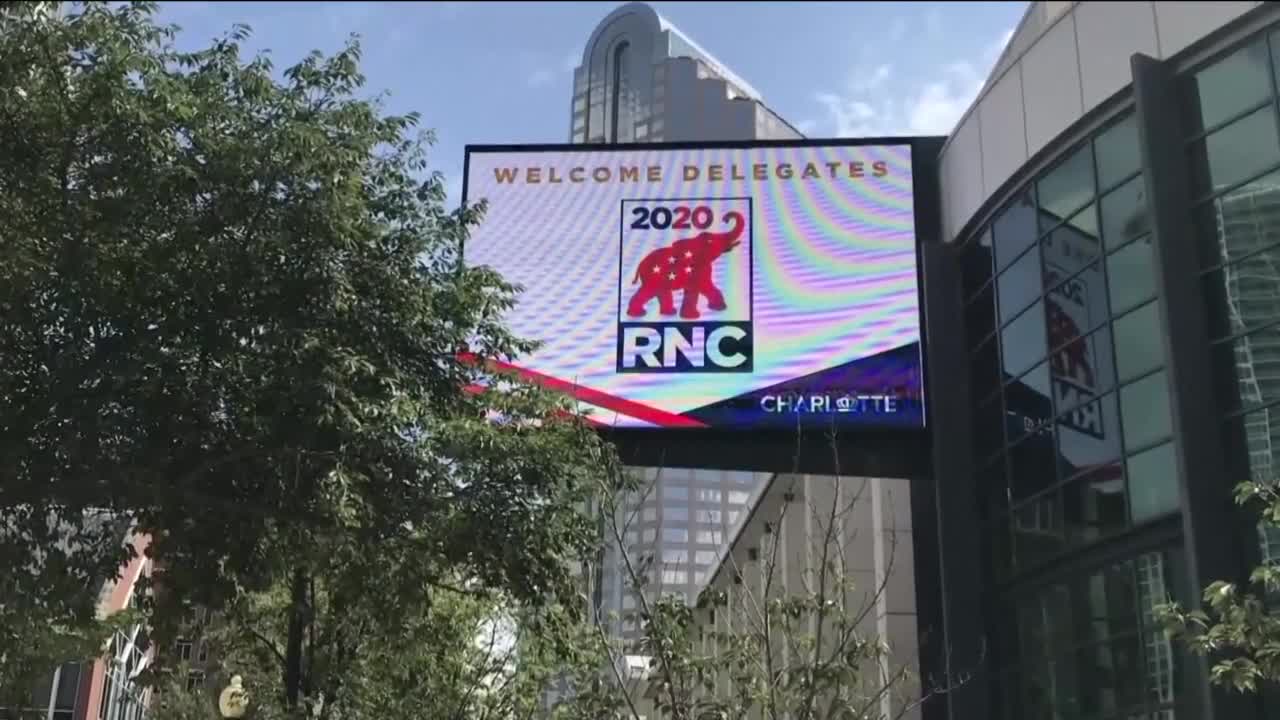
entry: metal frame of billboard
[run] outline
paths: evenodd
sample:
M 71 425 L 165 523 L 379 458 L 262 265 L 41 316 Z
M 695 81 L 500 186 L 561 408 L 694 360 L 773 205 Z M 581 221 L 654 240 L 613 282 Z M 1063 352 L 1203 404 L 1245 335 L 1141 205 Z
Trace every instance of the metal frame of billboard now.
M 932 404 L 928 399 L 931 378 L 927 352 L 925 276 L 920 245 L 942 242 L 938 158 L 946 136 L 901 136 L 889 137 L 688 142 L 500 144 L 465 144 L 461 201 L 467 201 L 472 153 L 604 152 L 664 150 L 787 148 L 850 146 L 910 146 L 912 158 L 912 185 L 917 254 L 917 295 L 920 314 L 921 372 L 924 396 L 925 428 L 872 428 L 816 430 L 812 427 L 787 430 L 628 428 L 601 427 L 600 432 L 616 444 L 623 461 L 632 466 L 658 466 L 770 472 L 788 472 L 860 476 L 924 478 L 930 474 Z M 465 239 L 461 254 L 465 263 Z

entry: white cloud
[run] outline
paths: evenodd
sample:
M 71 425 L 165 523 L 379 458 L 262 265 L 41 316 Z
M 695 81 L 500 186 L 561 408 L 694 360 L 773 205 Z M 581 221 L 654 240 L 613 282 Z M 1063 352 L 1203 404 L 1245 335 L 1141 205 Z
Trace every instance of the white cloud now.
M 815 99 L 823 108 L 832 131 L 839 136 L 875 136 L 949 133 L 982 88 L 986 77 L 1014 32 L 1010 29 L 981 51 L 977 59 L 953 62 L 932 73 L 930 79 L 914 83 L 895 80 L 892 93 L 882 89 L 894 74 L 892 66 L 883 64 L 872 67 L 855 66 L 844 92 L 823 91 L 816 94 Z
M 798 131 L 805 135 L 809 135 L 815 131 L 818 126 L 818 121 L 811 119 L 806 119 L 798 122 L 795 126 Z

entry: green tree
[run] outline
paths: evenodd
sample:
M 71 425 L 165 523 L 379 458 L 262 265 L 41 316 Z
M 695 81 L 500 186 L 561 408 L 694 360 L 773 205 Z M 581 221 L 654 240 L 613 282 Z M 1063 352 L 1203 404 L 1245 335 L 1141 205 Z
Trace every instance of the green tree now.
M 1258 691 L 1260 684 L 1280 682 L 1280 607 L 1275 603 L 1280 594 L 1280 564 L 1271 559 L 1254 568 L 1250 575 L 1248 588 L 1226 581 L 1213 582 L 1203 590 L 1200 607 L 1191 609 L 1172 602 L 1156 610 L 1169 635 L 1182 639 L 1193 652 L 1211 659 L 1210 681 L 1217 685 L 1250 692 Z M 1237 485 L 1235 495 L 1238 504 L 1259 516 L 1258 537 L 1265 545 L 1267 533 L 1280 533 L 1280 487 L 1271 476 L 1256 476 Z
M 349 681 L 401 639 L 421 631 L 459 590 L 534 608 L 567 589 L 569 562 L 591 544 L 591 526 L 577 509 L 605 447 L 577 422 L 556 420 L 561 403 L 527 387 L 505 384 L 503 392 L 467 392 L 500 383 L 484 367 L 459 360 L 463 347 L 481 357 L 511 358 L 532 348 L 501 324 L 519 290 L 487 269 L 462 266 L 461 244 L 484 208 L 444 209 L 444 179 L 426 168 L 430 133 L 416 133 L 417 116 L 387 115 L 378 99 L 365 99 L 356 41 L 329 58 L 316 52 L 277 75 L 266 56 L 241 59 L 244 26 L 196 53 L 173 49 L 174 28 L 157 24 L 153 3 L 66 4 L 60 17 L 14 14 L 0 37 L 0 326 L 0 510 L 5 528 L 0 577 L 8 577 L 51 541 L 49 520 L 76 525 L 91 510 L 151 536 L 157 590 L 151 610 L 157 644 L 167 648 L 193 605 L 225 612 L 229 630 L 256 642 L 273 677 L 259 707 L 285 716 L 354 717 L 341 709 L 364 701 Z M 79 546 L 72 569 L 76 577 L 109 577 L 130 555 L 120 543 L 102 539 Z M 47 573 L 18 590 L 31 598 L 53 587 Z M 79 618 L 71 607 L 55 609 L 58 617 Z

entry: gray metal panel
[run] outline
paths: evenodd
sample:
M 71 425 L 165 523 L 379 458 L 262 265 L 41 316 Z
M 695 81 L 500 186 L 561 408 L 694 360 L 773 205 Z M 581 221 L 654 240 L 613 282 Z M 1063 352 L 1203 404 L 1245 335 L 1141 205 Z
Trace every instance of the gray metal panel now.
M 978 115 L 973 113 L 954 130 L 947 153 L 941 158 L 941 175 L 942 185 L 945 190 L 942 200 L 943 224 L 943 239 L 951 242 L 987 196 L 984 187 L 980 131 Z
M 1214 2 L 1154 2 L 1158 35 L 1160 57 L 1169 58 L 1193 43 L 1253 8 L 1255 3 L 1239 0 L 1218 0 Z
M 1032 155 L 1048 144 L 1082 115 L 1080 64 L 1076 46 L 1074 17 L 1068 15 L 1052 26 L 1027 53 L 1022 60 L 1022 74 L 1028 155 Z
M 1155 56 L 1158 52 L 1154 10 L 1151 2 L 1119 1 L 1109 2 L 1086 2 L 1079 5 L 1075 13 L 1084 106 L 1086 112 L 1129 84 L 1131 80 L 1129 58 L 1134 52 Z
M 1023 93 L 1020 66 L 1015 66 L 992 87 L 979 108 L 983 162 L 984 197 L 993 194 L 1028 158 L 1023 100 Z

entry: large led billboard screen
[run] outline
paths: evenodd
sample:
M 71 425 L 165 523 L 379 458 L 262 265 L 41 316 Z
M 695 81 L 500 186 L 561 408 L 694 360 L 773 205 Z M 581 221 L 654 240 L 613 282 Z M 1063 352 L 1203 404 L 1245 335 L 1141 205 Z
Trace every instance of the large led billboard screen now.
M 464 246 L 467 265 L 489 265 L 523 290 L 507 320 L 515 333 L 543 344 L 537 352 L 515 360 L 514 372 L 574 395 L 600 424 L 618 427 L 753 429 L 810 426 L 919 428 L 924 424 L 916 226 L 911 143 L 768 145 L 722 147 L 628 146 L 576 148 L 571 146 L 468 147 L 464 193 L 468 202 L 487 201 L 487 212 Z

